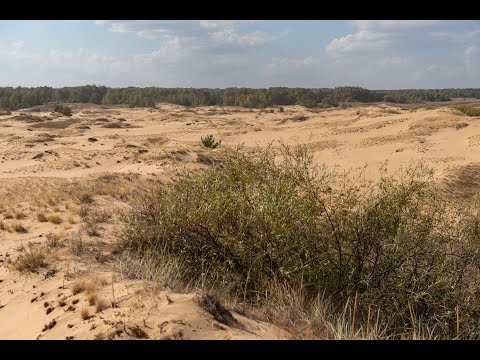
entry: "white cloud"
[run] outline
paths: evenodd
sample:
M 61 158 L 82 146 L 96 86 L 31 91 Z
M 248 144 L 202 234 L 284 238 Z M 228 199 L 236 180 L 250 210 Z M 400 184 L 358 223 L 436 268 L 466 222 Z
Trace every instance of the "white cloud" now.
M 262 46 L 271 41 L 275 40 L 277 37 L 265 32 L 257 31 L 241 35 L 237 33 L 232 28 L 228 28 L 221 31 L 215 32 L 211 34 L 211 38 L 216 42 L 222 44 L 230 44 L 244 46 Z
M 377 33 L 366 30 L 362 30 L 354 34 L 350 34 L 344 37 L 332 40 L 326 47 L 326 52 L 330 55 L 335 56 L 339 56 L 345 53 L 370 51 L 383 49 L 391 43 L 390 34 L 388 33 Z
M 479 71 L 480 67 L 480 50 L 479 48 L 474 46 L 469 46 L 464 52 L 464 58 L 465 64 L 467 71 L 471 71 L 473 70 L 477 72 Z
M 303 59 L 279 58 L 274 58 L 271 63 L 267 64 L 265 68 L 266 72 L 270 74 L 287 74 L 293 72 L 311 69 L 319 64 L 319 60 L 312 57 L 308 57 Z
M 441 23 L 441 20 L 355 20 L 354 22 L 360 30 L 380 30 L 384 31 L 401 30 L 416 28 L 427 27 Z
M 208 48 L 214 43 L 242 46 L 263 46 L 269 42 L 279 38 L 282 34 L 276 35 L 260 31 L 251 31 L 249 32 L 239 31 L 238 27 L 254 25 L 255 21 L 247 20 L 128 20 L 124 21 L 108 20 L 97 20 L 93 23 L 100 26 L 108 26 L 108 29 L 113 32 L 133 33 L 140 37 L 149 39 L 170 38 L 183 38 L 183 37 L 196 39 L 203 47 Z
M 252 20 L 200 20 L 200 26 L 207 29 L 215 29 L 225 27 L 232 27 L 236 24 L 242 23 L 248 23 L 252 24 L 256 21 Z
M 140 54 L 135 56 L 135 60 L 140 63 L 151 63 L 155 62 L 162 63 L 173 63 L 188 53 L 187 47 L 182 46 L 181 41 L 178 37 L 176 37 L 169 40 L 158 49 L 150 53 L 146 54 Z
M 20 41 L 16 42 L 14 42 L 12 43 L 12 47 L 15 49 L 23 49 L 24 47 L 24 42 Z
M 415 47 L 423 48 L 427 46 L 445 46 L 445 41 L 452 42 L 466 42 L 480 35 L 480 23 L 476 21 L 429 20 L 357 20 L 352 23 L 357 27 L 357 32 L 341 37 L 333 39 L 325 48 L 327 54 L 336 57 L 349 54 L 349 55 L 358 54 L 381 50 L 386 51 L 399 51 Z

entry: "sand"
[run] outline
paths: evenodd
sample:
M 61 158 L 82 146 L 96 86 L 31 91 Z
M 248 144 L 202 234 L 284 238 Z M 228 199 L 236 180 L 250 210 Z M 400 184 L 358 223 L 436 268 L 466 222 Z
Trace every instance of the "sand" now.
M 469 117 L 446 107 L 410 110 L 381 104 L 343 109 L 328 109 L 314 112 L 300 106 L 285 106 L 285 112 L 229 107 L 209 107 L 189 108 L 168 104 L 158 104 L 156 109 L 135 109 L 74 103 L 72 118 L 54 116 L 48 112 L 17 111 L 8 116 L 0 116 L 0 339 L 267 339 L 290 338 L 290 333 L 275 326 L 231 310 L 238 325 L 222 324 L 199 305 L 199 293 L 179 293 L 143 280 L 130 279 L 117 271 L 113 259 L 120 212 L 129 208 L 127 199 L 132 187 L 153 181 L 168 182 L 184 169 L 200 171 L 221 158 L 221 148 L 213 150 L 202 147 L 200 137 L 212 134 L 226 147 L 242 144 L 248 148 L 279 146 L 281 142 L 288 144 L 306 144 L 314 153 L 315 162 L 340 169 L 366 168 L 365 177 L 374 181 L 380 177 L 379 168 L 384 164 L 392 174 L 413 161 L 423 161 L 433 169 L 438 188 L 446 197 L 469 198 L 480 190 L 480 118 Z M 43 246 L 46 250 L 45 262 L 49 265 L 35 273 L 24 274 L 14 269 L 13 264 L 18 256 Z M 85 291 L 74 294 L 74 287 L 81 283 L 90 284 Z M 96 217 L 95 229 L 88 229 L 88 216 Z M 94 194 L 91 199 L 78 200 L 86 193 Z

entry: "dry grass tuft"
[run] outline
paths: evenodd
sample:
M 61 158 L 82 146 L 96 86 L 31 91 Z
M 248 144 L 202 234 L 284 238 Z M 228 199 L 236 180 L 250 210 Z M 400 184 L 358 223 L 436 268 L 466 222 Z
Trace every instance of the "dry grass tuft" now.
M 22 219 L 26 218 L 28 216 L 22 211 L 18 211 L 20 212 L 16 212 L 15 215 L 15 219 L 19 220 Z
M 46 267 L 48 265 L 45 261 L 45 254 L 43 249 L 36 249 L 30 248 L 28 249 L 22 249 L 21 253 L 13 263 L 13 268 L 18 271 L 23 272 L 36 272 L 40 268 Z
M 69 249 L 73 254 L 77 256 L 81 256 L 85 250 L 86 246 L 84 241 L 83 240 L 83 236 L 81 231 L 77 231 L 76 233 L 70 235 L 68 239 L 67 245 Z
M 43 213 L 37 213 L 37 220 L 42 223 L 47 222 L 48 222 L 48 220 L 47 216 Z
M 95 306 L 96 305 L 95 309 L 96 313 L 98 313 L 102 311 L 108 307 L 108 306 L 107 302 L 103 299 L 97 299 L 96 302 Z
M 47 217 L 48 221 L 54 224 L 58 224 L 62 223 L 62 221 L 61 217 L 57 214 L 52 214 Z
M 81 280 L 74 283 L 72 289 L 72 294 L 75 295 L 76 295 L 84 291 L 85 291 L 85 281 L 83 280 Z
M 94 200 L 92 194 L 86 193 L 84 193 L 78 196 L 79 203 L 80 202 L 82 204 L 90 204 L 94 202 Z
M 87 320 L 91 317 L 89 313 L 89 310 L 86 308 L 82 308 L 80 311 L 80 316 L 82 319 L 83 320 Z
M 12 224 L 11 227 L 12 230 L 18 233 L 26 233 L 29 231 L 20 223 L 16 222 Z
M 74 216 L 71 214 L 69 214 L 67 218 L 68 223 L 71 224 L 75 224 L 76 222 Z
M 87 295 L 87 300 L 90 306 L 92 306 L 96 304 L 97 300 L 97 295 L 94 293 L 89 293 L 91 294 Z
M 61 234 L 55 234 L 51 232 L 50 231 L 47 235 L 46 233 L 46 245 L 51 248 L 57 248 L 60 243 Z

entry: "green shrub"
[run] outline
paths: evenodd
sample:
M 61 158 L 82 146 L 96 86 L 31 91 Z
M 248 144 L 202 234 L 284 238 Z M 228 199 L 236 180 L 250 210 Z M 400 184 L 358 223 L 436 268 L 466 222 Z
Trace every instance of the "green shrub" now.
M 118 123 L 109 123 L 101 126 L 104 128 L 122 128 L 123 126 L 121 122 L 116 122 Z
M 64 106 L 57 104 L 56 106 L 55 104 L 53 111 L 56 112 L 60 113 L 65 116 L 72 116 L 72 110 L 68 106 Z
M 221 144 L 221 140 L 218 142 L 217 143 L 213 135 L 210 134 L 205 137 L 201 137 L 201 141 L 203 146 L 209 148 L 215 149 L 216 148 Z
M 458 106 L 453 106 L 452 108 L 457 110 L 468 116 L 474 117 L 476 116 L 480 116 L 480 109 L 475 107 L 463 105 L 456 105 Z
M 302 292 L 306 304 L 313 301 L 323 294 L 331 299 L 342 313 L 344 303 L 358 296 L 357 323 L 367 323 L 371 310 L 380 315 L 389 337 L 401 337 L 404 333 L 415 332 L 417 321 L 432 331 L 435 336 L 450 338 L 457 336 L 478 338 L 480 333 L 479 273 L 480 217 L 447 203 L 438 197 L 430 185 L 431 173 L 422 166 L 412 167 L 395 177 L 383 177 L 378 184 L 358 182 L 329 170 L 312 166 L 312 155 L 303 147 L 292 149 L 284 147 L 280 154 L 270 149 L 252 156 L 240 148 L 230 152 L 221 166 L 199 174 L 187 174 L 175 183 L 145 195 L 126 219 L 126 226 L 122 236 L 124 248 L 140 256 L 170 259 L 182 265 L 181 274 L 183 281 L 207 283 L 233 296 L 239 296 L 249 303 L 259 305 L 269 303 L 279 296 L 277 289 L 282 286 Z M 457 320 L 455 309 L 461 309 L 461 334 L 456 333 Z

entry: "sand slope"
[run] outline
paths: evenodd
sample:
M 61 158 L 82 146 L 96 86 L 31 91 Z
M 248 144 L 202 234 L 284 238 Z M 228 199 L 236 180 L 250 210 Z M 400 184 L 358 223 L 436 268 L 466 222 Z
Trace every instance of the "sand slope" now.
M 201 147 L 200 138 L 210 133 L 222 140 L 222 148 L 242 144 L 248 148 L 280 145 L 279 141 L 289 144 L 306 144 L 314 153 L 315 161 L 342 169 L 367 166 L 366 177 L 374 180 L 379 177 L 379 167 L 386 163 L 391 174 L 412 161 L 424 160 L 433 169 L 440 192 L 456 198 L 468 198 L 480 191 L 480 121 L 448 108 L 410 110 L 380 105 L 313 112 L 299 106 L 286 106 L 285 112 L 219 107 L 188 108 L 160 103 L 156 109 L 107 108 L 85 104 L 73 106 L 74 114 L 70 119 L 45 112 L 18 111 L 8 116 L 0 116 L 0 339 L 90 339 L 116 338 L 183 339 L 265 339 L 288 338 L 288 334 L 272 325 L 234 313 L 237 324 L 222 324 L 199 305 L 198 294 L 182 294 L 138 280 L 129 280 L 115 272 L 115 237 L 119 222 L 118 212 L 129 208 L 127 198 L 132 188 L 153 180 L 167 182 L 185 167 L 193 172 L 209 166 L 221 158 L 221 149 L 212 150 Z M 44 246 L 47 266 L 28 276 L 17 271 L 12 267 L 18 255 Z M 87 226 L 93 215 L 97 234 L 89 235 Z M 89 285 L 87 290 L 74 294 L 74 287 L 83 282 Z M 84 193 L 93 194 L 93 199 L 81 200 Z M 96 297 L 92 306 L 89 301 L 93 293 Z

